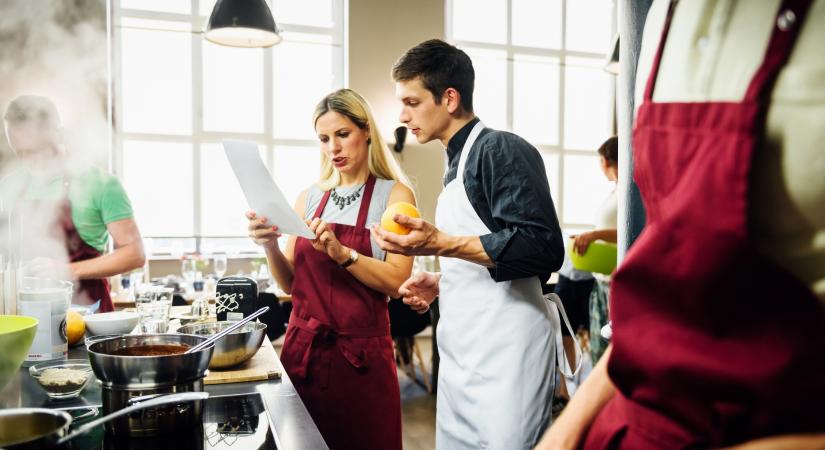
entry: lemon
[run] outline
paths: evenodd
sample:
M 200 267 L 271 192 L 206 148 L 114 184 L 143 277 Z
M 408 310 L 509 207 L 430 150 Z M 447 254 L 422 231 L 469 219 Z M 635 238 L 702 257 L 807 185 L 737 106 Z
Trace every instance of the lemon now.
M 66 334 L 69 347 L 76 344 L 83 338 L 85 331 L 85 322 L 82 315 L 74 311 L 69 310 L 67 314 L 66 321 Z

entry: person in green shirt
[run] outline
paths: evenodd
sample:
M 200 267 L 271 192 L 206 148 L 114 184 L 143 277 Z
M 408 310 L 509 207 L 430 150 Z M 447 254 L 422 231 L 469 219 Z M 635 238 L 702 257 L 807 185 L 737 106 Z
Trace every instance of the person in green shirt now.
M 20 165 L 0 180 L 0 200 L 5 209 L 22 221 L 20 247 L 24 258 L 33 262 L 26 267 L 27 272 L 54 278 L 69 278 L 77 284 L 73 303 L 88 304 L 100 301 L 100 312 L 113 310 L 106 278 L 141 267 L 145 262 L 144 248 L 129 199 L 117 177 L 95 167 L 76 168 L 71 163 L 63 141 L 59 115 L 53 103 L 45 97 L 26 95 L 15 98 L 3 113 L 8 144 L 17 157 Z M 106 254 L 110 235 L 115 249 Z

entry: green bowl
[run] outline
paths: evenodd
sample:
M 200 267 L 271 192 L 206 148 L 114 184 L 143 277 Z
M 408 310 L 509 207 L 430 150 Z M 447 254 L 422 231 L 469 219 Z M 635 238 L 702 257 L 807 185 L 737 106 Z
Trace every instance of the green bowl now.
M 617 244 L 601 241 L 595 241 L 590 244 L 585 253 L 581 255 L 572 250 L 572 239 L 571 243 L 568 247 L 568 253 L 574 268 L 580 270 L 608 275 L 612 273 L 617 264 Z
M 17 373 L 29 350 L 34 338 L 37 328 L 38 320 L 32 317 L 24 316 L 0 315 L 0 359 L 0 390 L 2 390 L 11 378 Z

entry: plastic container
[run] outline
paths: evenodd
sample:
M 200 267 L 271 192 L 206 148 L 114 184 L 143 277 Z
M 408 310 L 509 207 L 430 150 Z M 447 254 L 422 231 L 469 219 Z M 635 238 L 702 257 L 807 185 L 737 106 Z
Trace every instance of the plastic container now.
M 591 243 L 585 253 L 581 255 L 572 250 L 572 239 L 567 250 L 574 268 L 579 270 L 608 275 L 612 273 L 617 264 L 617 244 L 611 243 L 598 240 Z
M 72 283 L 58 280 L 30 277 L 23 277 L 21 283 L 17 288 L 18 314 L 36 318 L 39 322 L 34 341 L 30 348 L 23 365 L 28 366 L 38 362 L 65 359 L 68 351 L 68 346 L 65 328 L 66 324 L 66 314 L 70 307 L 73 290 Z

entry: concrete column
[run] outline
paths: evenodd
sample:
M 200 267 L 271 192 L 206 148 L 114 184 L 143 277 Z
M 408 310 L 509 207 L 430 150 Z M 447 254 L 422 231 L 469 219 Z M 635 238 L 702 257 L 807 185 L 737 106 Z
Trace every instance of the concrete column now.
M 618 20 L 620 39 L 620 65 L 617 88 L 618 141 L 619 147 L 618 217 L 618 236 L 619 262 L 623 259 L 627 251 L 644 227 L 646 215 L 637 186 L 633 180 L 633 159 L 631 145 L 635 106 L 634 95 L 637 73 L 636 72 L 645 20 L 653 0 L 618 0 Z M 647 74 L 637 74 L 642 77 L 647 77 Z

